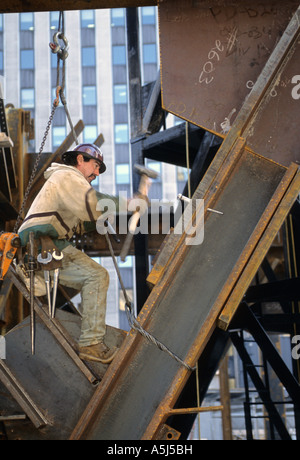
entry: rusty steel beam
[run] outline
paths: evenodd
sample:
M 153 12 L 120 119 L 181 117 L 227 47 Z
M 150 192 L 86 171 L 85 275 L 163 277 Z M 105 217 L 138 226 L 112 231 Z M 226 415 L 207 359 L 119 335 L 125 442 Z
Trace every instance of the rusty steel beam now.
M 0 13 L 36 12 L 47 11 L 75 10 L 92 9 L 117 8 L 137 7 L 144 6 L 157 6 L 157 0 L 110 0 L 112 1 L 104 0 L 61 0 L 63 1 L 55 0 L 48 1 L 34 0 L 27 0 L 26 2 L 22 0 L 2 0 L 0 6 Z
M 299 73 L 300 47 L 300 34 L 299 25 L 295 21 L 294 26 L 295 35 L 293 40 L 290 41 L 290 45 L 284 58 L 270 85 L 270 91 L 265 95 L 255 116 L 244 135 L 247 137 L 247 144 L 250 148 L 275 161 L 287 166 L 292 160 L 300 165 L 299 136 L 298 130 L 294 128 L 300 114 L 300 77 Z
M 185 235 L 182 236 L 169 260 L 165 271 L 154 287 L 138 319 L 143 327 L 178 355 L 184 358 L 186 363 L 193 366 L 201 354 L 217 324 L 217 319 L 234 285 L 240 276 L 269 221 L 266 217 L 275 212 L 282 196 L 289 187 L 297 169 L 294 164 L 289 170 L 249 151 L 245 147 L 241 139 L 230 153 L 215 177 L 205 196 L 206 209 L 214 204 L 224 211 L 224 216 L 206 213 L 205 238 L 201 245 L 191 247 L 185 244 Z M 187 369 L 149 343 L 140 335 L 131 331 L 117 357 L 110 367 L 73 433 L 72 439 L 154 439 L 180 394 L 190 374 Z M 124 424 L 124 416 L 130 412 L 131 424 Z M 247 177 L 247 189 L 242 187 Z M 295 200 L 298 194 L 293 190 Z M 155 407 L 159 408 L 153 413 Z
M 277 211 L 272 216 L 272 207 L 274 205 L 274 201 L 272 201 L 272 205 L 266 211 L 264 217 L 265 219 L 269 219 L 269 224 L 268 232 L 264 231 L 259 242 L 254 252 L 248 262 L 246 267 L 234 288 L 227 301 L 226 306 L 222 311 L 218 320 L 218 326 L 222 329 L 227 330 L 242 300 L 243 296 L 255 275 L 267 253 L 270 246 L 275 238 L 285 219 L 295 200 L 295 196 L 299 193 L 300 187 L 300 176 L 297 165 L 295 163 L 290 169 L 290 176 L 292 176 L 292 181 L 287 191 L 283 196 L 279 203 Z M 283 191 L 279 190 L 275 201 L 279 199 Z M 256 231 L 262 232 L 264 228 L 257 228 Z M 286 180 L 288 181 L 291 179 L 287 173 Z M 281 187 L 285 188 L 285 184 L 283 182 Z
M 164 269 L 160 266 L 153 281 L 154 287 L 139 316 L 140 322 L 144 328 L 192 366 L 199 359 L 217 325 L 222 310 L 226 312 L 227 300 L 232 294 L 236 300 L 244 291 L 264 257 L 265 253 L 299 193 L 300 182 L 297 164 L 292 164 L 289 169 L 251 151 L 246 145 L 247 140 L 239 136 L 244 133 L 248 136 L 259 112 L 265 108 L 264 101 L 270 97 L 276 79 L 284 67 L 298 38 L 300 9 L 298 9 L 289 24 L 241 108 L 219 151 L 195 193 L 193 198 L 204 198 L 206 207 L 222 210 L 223 214 L 221 218 L 214 214 L 206 215 L 204 241 L 200 246 L 188 247 L 184 242 L 185 235 L 173 242 L 173 252 L 166 254 Z M 191 372 L 150 345 L 137 332 L 131 331 L 75 429 L 70 439 L 155 439 L 169 412 L 175 404 Z M 124 418 L 131 413 L 131 426 L 124 425 Z M 173 2 L 178 8 L 178 14 L 183 11 L 183 2 Z M 234 314 L 236 304 L 232 303 L 230 313 Z M 162 252 L 169 250 L 167 242 Z M 240 289 L 234 290 L 240 281 Z
M 36 428 L 44 427 L 50 423 L 47 419 L 45 415 L 35 403 L 30 396 L 22 386 L 21 384 L 12 373 L 6 364 L 4 360 L 0 359 L 0 381 L 10 390 L 11 394 L 30 419 Z
M 205 348 L 207 342 L 217 324 L 220 328 L 219 312 L 223 313 L 222 306 L 225 305 L 225 311 L 229 311 L 233 315 L 238 306 L 233 300 L 237 300 L 238 295 L 242 297 L 247 284 L 245 280 L 250 284 L 253 271 L 258 268 L 289 210 L 296 199 L 300 188 L 300 176 L 296 165 L 292 165 L 283 177 L 275 191 L 273 196 L 250 237 L 245 248 L 241 253 L 215 301 L 213 297 L 210 298 L 210 307 L 207 311 L 204 305 L 206 300 L 209 296 L 210 287 L 216 289 L 221 286 L 219 274 L 208 273 L 212 267 L 214 258 L 218 258 L 215 253 L 220 247 L 209 250 L 207 255 L 200 259 L 204 267 L 203 271 L 197 272 L 197 280 L 193 272 L 192 264 L 189 271 L 191 277 L 195 279 L 195 283 L 200 283 L 200 279 L 206 278 L 202 291 L 199 285 L 199 302 L 198 307 L 205 318 L 201 326 L 197 337 L 189 349 L 201 355 Z M 158 408 L 144 434 L 142 439 L 151 439 L 157 429 L 166 419 L 164 412 L 173 406 L 181 393 L 185 380 L 186 371 L 182 369 L 174 380 L 172 385 Z M 222 238 L 229 251 L 234 248 L 226 238 L 223 223 L 221 228 L 217 229 L 206 224 L 206 233 L 215 232 L 219 235 L 211 238 L 211 244 Z M 231 217 L 233 223 L 230 227 L 230 232 L 234 231 L 234 227 L 238 225 L 241 232 L 243 232 L 243 225 L 241 225 L 238 217 L 234 215 L 234 211 L 241 212 L 241 202 L 239 198 L 239 204 L 236 209 L 233 199 L 231 203 L 233 213 Z M 219 184 L 221 196 L 217 197 L 216 203 L 220 206 L 228 204 L 228 198 L 226 188 L 222 191 L 223 185 Z M 223 260 L 227 268 L 231 262 L 229 252 L 226 258 L 220 258 L 216 267 L 220 272 L 224 270 Z M 189 302 L 192 297 L 192 287 L 188 282 Z M 243 160 L 239 159 L 236 164 L 236 169 L 240 168 Z M 235 284 L 240 288 L 235 288 L 230 296 L 230 292 Z M 237 179 L 229 176 L 229 183 Z M 238 244 L 238 238 L 234 238 L 234 245 Z M 179 302 L 179 294 L 177 290 L 176 298 Z M 252 225 L 255 220 L 249 216 Z M 247 154 L 245 149 L 241 156 Z M 174 260 L 170 259 L 169 263 L 174 263 Z M 215 200 L 215 194 L 210 199 Z M 229 305 L 226 303 L 229 296 Z M 176 302 L 175 296 L 172 301 Z M 228 184 L 229 190 L 232 186 Z M 171 285 L 171 290 L 175 287 Z M 252 252 L 255 247 L 256 251 Z
M 97 233 L 97 231 L 87 233 L 81 236 L 76 236 L 73 240 L 77 248 L 82 250 L 86 253 L 91 257 L 102 257 L 111 256 L 106 240 L 105 236 Z M 159 234 L 151 234 L 151 227 L 149 224 L 148 245 L 148 255 L 156 255 L 160 248 L 163 243 L 166 236 L 160 232 Z M 110 239 L 113 249 L 115 256 L 120 256 L 121 251 L 126 238 L 126 234 L 118 234 L 118 228 L 116 228 L 118 241 L 117 242 L 110 234 Z M 132 241 L 128 255 L 134 255 L 135 251 L 134 246 L 134 242 Z
M 96 377 L 78 356 L 75 350 L 75 344 L 69 337 L 64 335 L 63 330 L 60 324 L 53 321 L 45 311 L 40 301 L 35 297 L 34 304 L 34 308 L 36 313 L 41 320 L 64 349 L 68 356 L 73 360 L 75 364 L 81 371 L 91 383 L 95 383 L 98 379 Z M 12 281 L 14 285 L 22 294 L 27 301 L 29 301 L 29 292 L 25 286 L 16 273 L 13 267 L 11 266 L 7 275 L 8 279 Z

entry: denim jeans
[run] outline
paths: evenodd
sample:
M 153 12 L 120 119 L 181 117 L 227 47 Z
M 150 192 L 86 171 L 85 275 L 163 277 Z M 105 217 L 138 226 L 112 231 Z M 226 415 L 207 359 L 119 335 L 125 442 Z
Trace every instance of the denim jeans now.
M 82 307 L 82 315 L 81 332 L 79 342 L 79 346 L 87 346 L 96 344 L 104 338 L 106 331 L 106 326 L 105 322 L 106 314 L 107 292 L 109 285 L 109 275 L 107 270 L 93 260 L 86 254 L 70 245 L 63 249 L 62 269 L 61 267 L 59 276 L 59 284 L 81 291 Z M 35 275 L 35 296 L 41 296 L 46 294 L 43 271 L 38 271 Z M 54 273 L 50 272 L 52 279 Z M 25 280 L 27 285 L 30 280 Z

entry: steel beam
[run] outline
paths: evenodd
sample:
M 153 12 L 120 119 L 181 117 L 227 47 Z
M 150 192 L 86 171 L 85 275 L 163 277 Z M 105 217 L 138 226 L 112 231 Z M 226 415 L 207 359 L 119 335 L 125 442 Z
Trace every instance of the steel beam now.
M 28 416 L 36 428 L 39 428 L 49 424 L 49 422 L 44 414 L 35 403 L 23 387 L 21 383 L 16 378 L 10 370 L 4 361 L 5 360 L 0 359 L 0 380 L 9 390 L 11 394 L 21 407 Z
M 140 324 L 192 367 L 202 353 L 217 324 L 217 319 L 231 291 L 241 274 L 268 223 L 264 215 L 266 208 L 271 207 L 274 213 L 279 200 L 277 195 L 284 194 L 295 174 L 296 166 L 288 170 L 246 150 L 241 140 L 230 153 L 206 193 L 205 208 L 213 203 L 224 212 L 223 216 L 207 213 L 205 223 L 205 237 L 203 243 L 197 246 L 187 246 L 183 234 L 171 257 L 164 272 L 153 289 L 139 317 Z M 150 345 L 138 334 L 132 331 L 104 378 L 73 433 L 72 439 L 152 439 L 174 405 L 190 375 L 187 369 L 179 366 L 171 357 Z M 127 413 L 131 413 L 131 424 L 123 424 Z M 299 191 L 293 191 L 295 200 Z M 247 189 L 243 186 L 247 179 Z
M 282 225 L 295 201 L 295 197 L 300 189 L 300 174 L 296 165 L 290 168 L 290 175 L 286 174 L 286 193 L 282 191 L 284 187 L 283 182 L 275 194 L 273 199 L 262 218 L 262 223 L 269 226 L 267 230 L 260 225 L 254 230 L 260 234 L 260 239 L 251 256 L 247 262 L 247 265 L 233 289 L 221 314 L 218 321 L 218 326 L 223 329 L 227 329 L 245 293 L 266 255 L 268 250 Z M 241 263 L 244 264 L 241 254 Z
M 76 345 L 69 335 L 62 327 L 60 323 L 52 319 L 45 311 L 40 301 L 36 297 L 34 300 L 34 308 L 36 313 L 40 319 L 45 325 L 49 330 L 68 355 L 74 362 L 75 364 L 85 376 L 91 383 L 97 383 L 97 377 L 93 373 L 78 356 L 76 352 Z M 13 267 L 11 266 L 8 272 L 7 277 L 12 281 L 15 286 L 22 294 L 27 301 L 29 301 L 29 293 L 24 285 L 17 275 Z

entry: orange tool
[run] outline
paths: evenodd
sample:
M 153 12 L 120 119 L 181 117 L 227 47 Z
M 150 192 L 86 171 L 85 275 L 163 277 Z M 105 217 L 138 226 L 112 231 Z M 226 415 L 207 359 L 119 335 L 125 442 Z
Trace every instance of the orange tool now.
M 21 246 L 21 241 L 18 235 L 14 233 L 2 233 L 0 236 L 0 280 L 3 280 L 6 274 L 18 248 Z

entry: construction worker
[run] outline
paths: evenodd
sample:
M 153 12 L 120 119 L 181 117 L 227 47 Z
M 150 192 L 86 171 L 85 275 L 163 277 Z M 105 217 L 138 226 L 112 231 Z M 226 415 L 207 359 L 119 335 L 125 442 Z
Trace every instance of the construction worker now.
M 82 303 L 82 319 L 81 332 L 79 340 L 79 356 L 83 359 L 106 363 L 110 363 L 118 351 L 116 347 L 110 349 L 105 343 L 106 326 L 105 322 L 106 312 L 106 300 L 109 283 L 109 276 L 107 270 L 93 260 L 83 252 L 75 248 L 69 241 L 77 228 L 85 229 L 91 222 L 95 223 L 101 214 L 96 208 L 99 200 L 104 199 L 114 200 L 117 212 L 120 204 L 119 198 L 97 192 L 90 184 L 96 177 L 105 172 L 106 168 L 100 148 L 93 144 L 79 144 L 71 151 L 65 152 L 62 156 L 63 164 L 53 163 L 45 172 L 46 182 L 33 202 L 18 232 L 23 246 L 27 245 L 30 231 L 34 233 L 36 239 L 47 236 L 51 238 L 56 247 L 63 255 L 59 278 L 59 284 L 81 291 Z M 35 295 L 40 296 L 47 294 L 42 270 L 35 273 Z

